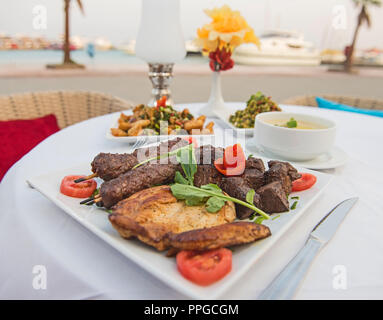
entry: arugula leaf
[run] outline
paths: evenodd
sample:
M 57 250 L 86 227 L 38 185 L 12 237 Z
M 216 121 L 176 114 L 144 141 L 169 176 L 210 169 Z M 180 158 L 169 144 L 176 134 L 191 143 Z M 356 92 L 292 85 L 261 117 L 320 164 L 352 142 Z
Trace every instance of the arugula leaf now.
M 214 184 L 208 184 L 206 185 L 202 185 L 201 188 L 202 189 L 206 190 L 217 191 L 221 193 L 222 193 L 222 190 L 218 185 Z
M 210 184 L 204 185 L 199 188 L 194 186 L 194 176 L 197 170 L 197 166 L 194 152 L 193 143 L 184 148 L 180 148 L 175 154 L 178 162 L 180 162 L 185 175 L 185 178 L 180 172 L 176 172 L 175 177 L 175 183 L 171 187 L 172 194 L 178 199 L 185 200 L 186 205 L 191 206 L 200 205 L 205 203 L 207 211 L 213 213 L 217 212 L 224 206 L 226 201 L 231 201 L 247 207 L 258 213 L 265 219 L 270 219 L 269 215 L 260 209 L 254 206 L 253 201 L 255 192 L 252 188 L 245 197 L 247 202 L 228 196 L 226 196 L 218 185 L 214 184 Z
M 221 197 L 213 196 L 209 198 L 206 203 L 206 210 L 211 213 L 214 213 L 219 211 L 225 204 L 225 200 L 220 198 Z
M 189 198 L 185 200 L 186 205 L 189 206 L 196 206 L 204 204 L 206 200 L 206 198 L 200 199 L 202 198 Z
M 175 175 L 175 182 L 181 184 L 189 184 L 188 180 L 184 178 L 180 172 L 178 170 Z
M 193 203 L 201 202 L 212 197 L 218 197 L 224 201 L 219 203 L 223 206 L 225 201 L 230 201 L 242 205 L 251 209 L 262 216 L 266 219 L 270 219 L 270 216 L 266 213 L 252 204 L 246 202 L 226 195 L 222 193 L 222 190 L 217 186 L 213 188 L 211 184 L 199 188 L 194 186 L 176 183 L 171 186 L 171 190 L 173 194 L 177 199 L 186 200 Z M 210 200 L 214 203 L 213 209 L 218 206 L 218 200 Z M 213 204 L 209 204 L 212 206 Z
M 246 197 L 246 202 L 247 202 L 251 204 L 255 203 L 254 202 L 255 190 L 253 189 L 251 189 L 247 192 Z
M 187 184 L 182 184 L 176 183 L 171 186 L 171 190 L 174 196 L 178 199 L 185 200 L 189 200 L 187 201 L 195 203 L 198 201 L 202 202 L 203 201 L 204 201 L 206 197 L 208 197 L 204 191 L 205 190 L 195 187 L 191 188 L 191 186 Z
M 189 182 L 186 184 L 193 185 L 194 183 L 194 176 L 197 170 L 196 158 L 195 157 L 193 144 L 188 144 L 189 147 L 185 149 L 180 149 L 176 154 L 176 158 L 179 163 L 180 163 L 183 170 L 185 174 L 187 182 Z

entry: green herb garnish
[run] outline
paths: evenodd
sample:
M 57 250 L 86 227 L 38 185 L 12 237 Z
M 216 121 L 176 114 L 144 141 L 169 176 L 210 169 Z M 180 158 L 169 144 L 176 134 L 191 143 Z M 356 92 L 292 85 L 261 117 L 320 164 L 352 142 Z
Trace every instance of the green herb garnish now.
M 299 196 L 295 196 L 291 197 L 291 199 L 294 199 L 299 200 Z
M 194 147 L 193 144 L 189 144 L 186 149 L 180 148 L 176 154 L 176 158 L 179 163 L 181 163 L 181 166 L 185 174 L 186 178 L 187 179 L 180 179 L 178 176 L 178 182 L 182 181 L 182 183 L 188 182 L 189 186 L 194 184 L 194 176 L 197 170 L 197 165 L 194 151 Z M 181 176 L 181 174 L 178 175 Z
M 171 191 L 176 198 L 180 200 L 185 200 L 186 205 L 192 206 L 205 204 L 208 212 L 213 213 L 217 212 L 224 206 L 226 201 L 231 201 L 247 207 L 259 214 L 265 219 L 270 219 L 269 215 L 260 209 L 254 206 L 253 201 L 255 192 L 252 188 L 246 195 L 246 202 L 229 196 L 226 196 L 218 185 L 214 184 L 209 184 L 198 187 L 194 186 L 194 176 L 197 170 L 197 166 L 194 151 L 193 144 L 191 144 L 186 147 L 181 148 L 172 152 L 177 157 L 177 161 L 180 162 L 185 176 L 185 178 L 178 170 L 175 175 L 175 183 L 171 187 Z
M 262 220 L 265 220 L 265 217 L 261 216 L 258 216 L 260 217 L 256 217 L 258 218 L 254 220 L 254 223 L 259 224 L 260 224 L 264 221 Z
M 298 201 L 295 201 L 292 205 L 290 209 L 293 210 L 295 210 L 297 205 Z
M 185 200 L 190 202 L 199 204 L 203 203 L 205 199 L 210 200 L 210 198 L 215 198 L 210 202 L 210 206 L 206 208 L 208 212 L 214 213 L 220 210 L 223 206 L 225 201 L 230 201 L 242 205 L 251 209 L 260 214 L 265 219 L 270 219 L 270 216 L 266 213 L 252 204 L 243 201 L 229 196 L 226 196 L 223 192 L 217 185 L 213 184 L 204 185 L 199 188 L 194 186 L 183 184 L 176 183 L 171 186 L 171 190 L 174 196 L 178 199 Z M 219 200 L 225 200 L 220 202 L 220 207 L 217 204 Z M 212 205 L 214 201 L 214 206 Z
M 251 189 L 247 192 L 246 197 L 246 202 L 251 203 L 249 204 L 253 204 L 255 194 L 255 190 L 253 189 Z
M 290 119 L 286 124 L 287 127 L 290 128 L 296 128 L 297 126 L 297 122 L 294 118 L 290 118 Z
M 96 188 L 92 194 L 91 197 L 94 197 L 99 194 L 100 190 L 100 188 Z

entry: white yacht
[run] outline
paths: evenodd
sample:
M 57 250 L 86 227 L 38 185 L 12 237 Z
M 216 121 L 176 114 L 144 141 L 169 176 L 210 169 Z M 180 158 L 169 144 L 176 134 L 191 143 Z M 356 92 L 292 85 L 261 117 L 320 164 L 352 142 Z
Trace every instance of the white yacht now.
M 122 45 L 118 48 L 127 54 L 131 55 L 135 55 L 135 50 L 136 40 L 133 39 L 126 43 Z
M 252 65 L 291 65 L 316 66 L 321 63 L 321 57 L 319 51 L 314 47 L 312 43 L 305 41 L 303 35 L 292 31 L 280 30 L 271 30 L 260 35 L 261 48 L 259 49 L 255 44 L 244 44 L 240 46 L 234 51 L 233 56 L 234 61 L 239 64 Z

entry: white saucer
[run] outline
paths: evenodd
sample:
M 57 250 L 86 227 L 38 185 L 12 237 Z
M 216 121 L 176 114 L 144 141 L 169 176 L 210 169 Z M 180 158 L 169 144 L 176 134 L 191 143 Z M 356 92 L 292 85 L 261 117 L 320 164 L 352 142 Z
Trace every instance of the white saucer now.
M 331 151 L 325 154 L 321 155 L 314 159 L 305 161 L 293 161 L 285 160 L 281 158 L 278 160 L 288 161 L 292 164 L 309 169 L 318 169 L 316 170 L 325 169 L 330 169 L 342 166 L 346 163 L 348 156 L 341 148 L 334 146 Z M 262 157 L 266 157 L 272 159 L 276 159 L 276 155 L 271 155 L 264 151 L 257 148 L 252 138 L 251 140 L 246 143 L 246 149 L 251 152 L 254 156 L 258 155 Z

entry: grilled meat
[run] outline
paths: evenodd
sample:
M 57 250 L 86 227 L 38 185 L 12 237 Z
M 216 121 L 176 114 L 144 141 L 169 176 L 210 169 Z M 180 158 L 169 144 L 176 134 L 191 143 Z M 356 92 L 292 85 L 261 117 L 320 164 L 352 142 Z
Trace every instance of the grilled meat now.
M 167 236 L 168 233 L 175 234 L 195 229 L 206 228 L 228 223 L 234 221 L 235 217 L 235 212 L 233 202 L 227 202 L 221 210 L 214 214 L 207 212 L 204 205 L 200 206 L 186 206 L 184 201 L 179 201 L 173 196 L 169 186 L 158 186 L 152 188 L 146 189 L 136 193 L 127 199 L 119 202 L 113 209 L 113 213 L 108 218 L 123 238 L 128 238 L 135 237 L 147 244 L 152 246 L 161 251 L 169 248 L 169 240 Z
M 289 162 L 285 162 L 274 160 L 270 161 L 268 163 L 269 168 L 270 168 L 276 165 L 280 164 L 286 167 L 287 169 L 287 173 L 292 181 L 299 179 L 301 176 L 298 172 Z
M 271 235 L 270 229 L 266 226 L 260 224 L 256 224 L 252 222 L 234 222 L 201 229 L 188 231 L 176 234 L 171 233 L 168 235 L 169 243 L 172 249 L 185 250 L 198 250 L 196 251 L 209 250 L 224 247 L 248 243 L 265 238 Z
M 274 181 L 280 181 L 282 185 L 284 192 L 287 194 L 291 193 L 292 185 L 292 181 L 300 178 L 301 176 L 297 171 L 291 164 L 287 162 L 275 161 L 268 161 L 269 170 L 265 172 L 265 182 L 266 184 L 270 183 Z
M 265 167 L 262 159 L 255 158 L 253 157 L 249 157 L 246 161 L 246 169 L 256 169 L 263 173 L 265 172 Z
M 167 164 L 149 163 L 129 171 L 114 179 L 103 183 L 100 189 L 100 193 L 104 207 L 109 208 L 125 198 L 129 197 L 139 191 L 153 186 L 166 184 L 174 181 L 175 172 L 182 170 L 179 164 Z
M 257 169 L 253 168 L 246 168 L 244 172 L 240 177 L 243 178 L 250 188 L 254 189 L 255 190 L 259 188 L 264 185 L 264 173 L 263 173 Z
M 223 178 L 223 175 L 211 165 L 197 165 L 197 170 L 194 176 L 194 185 L 198 187 L 203 186 L 201 185 L 211 184 L 209 183 L 220 185 Z
M 222 179 L 221 188 L 228 194 L 233 197 L 246 202 L 246 194 L 252 189 L 241 176 L 237 176 L 235 177 L 226 177 Z M 251 209 L 246 207 L 239 204 L 235 204 L 237 217 L 240 219 L 245 219 L 249 217 L 254 211 Z M 255 194 L 253 202 L 256 207 L 260 207 L 260 196 L 257 194 Z
M 105 181 L 108 181 L 116 178 L 130 170 L 139 163 L 151 157 L 155 157 L 159 155 L 181 147 L 187 145 L 188 143 L 185 139 L 177 138 L 172 140 L 163 142 L 156 146 L 141 148 L 136 150 L 131 154 L 121 154 L 101 153 L 95 157 L 91 165 L 93 173 L 97 173 L 98 176 Z
M 96 173 L 99 177 L 105 181 L 111 180 L 119 176 L 132 169 L 138 162 L 137 158 L 131 154 L 117 154 L 105 153 L 101 153 L 96 156 L 91 164 L 92 172 Z
M 268 213 L 275 213 L 284 212 L 289 210 L 289 203 L 286 194 L 280 181 L 274 181 L 260 188 L 256 191 L 259 195 L 261 200 L 259 208 Z
M 202 146 L 201 146 L 195 150 L 195 154 L 197 162 L 197 164 L 201 165 L 205 165 L 209 164 L 213 165 L 214 161 L 219 158 L 223 158 L 224 149 L 219 147 L 214 147 L 211 145 L 204 145 Z

